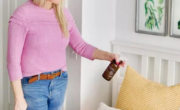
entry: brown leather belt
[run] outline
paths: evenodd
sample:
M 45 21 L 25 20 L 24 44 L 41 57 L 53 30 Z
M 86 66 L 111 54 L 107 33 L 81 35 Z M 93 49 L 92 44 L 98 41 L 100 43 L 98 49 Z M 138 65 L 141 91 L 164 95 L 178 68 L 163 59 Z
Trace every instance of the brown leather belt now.
M 61 73 L 65 72 L 63 71 L 60 71 L 56 72 L 52 74 L 42 74 L 41 72 L 39 79 L 40 80 L 51 80 L 55 78 L 56 77 L 61 75 Z M 36 75 L 32 77 L 29 79 L 29 84 L 34 82 L 38 80 L 38 75 Z

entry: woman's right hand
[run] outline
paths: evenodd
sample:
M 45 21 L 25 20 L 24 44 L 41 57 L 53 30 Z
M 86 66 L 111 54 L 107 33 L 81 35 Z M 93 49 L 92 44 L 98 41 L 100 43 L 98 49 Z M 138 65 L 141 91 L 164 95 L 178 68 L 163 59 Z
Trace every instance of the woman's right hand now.
M 15 103 L 14 110 L 26 110 L 27 108 L 27 104 L 25 99 L 24 96 L 22 88 L 21 80 L 14 80 L 16 81 L 12 81 L 12 85 L 14 93 L 15 98 L 13 99 L 15 99 Z
M 25 99 L 23 98 L 25 97 L 18 97 L 20 98 L 15 98 L 15 105 L 14 110 L 26 110 L 27 108 L 27 104 Z

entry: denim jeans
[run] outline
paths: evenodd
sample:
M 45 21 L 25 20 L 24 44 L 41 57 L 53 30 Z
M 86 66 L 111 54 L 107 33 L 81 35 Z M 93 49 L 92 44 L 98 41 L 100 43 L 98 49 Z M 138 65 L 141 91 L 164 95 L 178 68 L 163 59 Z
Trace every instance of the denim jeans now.
M 29 77 L 25 77 L 21 80 L 24 96 L 24 97 L 26 101 L 28 106 L 27 110 L 62 110 L 62 108 L 64 101 L 66 91 L 68 82 L 68 75 L 67 71 L 66 71 L 61 74 L 61 75 L 57 77 L 52 80 L 38 80 L 30 84 L 29 85 L 28 80 L 31 78 Z M 52 74 L 52 72 L 61 71 L 60 69 L 58 70 L 46 72 L 43 72 L 43 74 Z

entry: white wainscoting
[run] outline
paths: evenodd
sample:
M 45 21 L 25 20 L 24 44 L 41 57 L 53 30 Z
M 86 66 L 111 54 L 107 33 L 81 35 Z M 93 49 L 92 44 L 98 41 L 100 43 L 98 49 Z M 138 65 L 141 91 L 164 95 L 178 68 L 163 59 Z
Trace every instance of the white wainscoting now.
M 166 85 L 169 86 L 179 83 L 180 83 L 180 50 L 174 50 L 166 48 L 157 47 L 148 45 L 135 44 L 126 42 L 122 42 L 115 41 L 111 42 L 112 46 L 112 52 L 115 53 L 119 53 L 119 52 L 123 54 L 128 58 L 127 65 L 129 65 L 138 71 L 140 74 L 149 79 Z M 115 106 L 117 98 L 125 73 L 126 68 L 120 68 L 113 78 L 112 95 L 112 105 Z

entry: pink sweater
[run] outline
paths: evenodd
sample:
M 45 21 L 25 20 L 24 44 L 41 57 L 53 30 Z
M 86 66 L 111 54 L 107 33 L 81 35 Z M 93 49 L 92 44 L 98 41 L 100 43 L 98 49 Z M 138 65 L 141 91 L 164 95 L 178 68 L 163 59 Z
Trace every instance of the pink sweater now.
M 68 26 L 70 37 L 68 38 L 63 37 L 60 28 L 58 21 L 56 17 L 53 9 L 48 10 L 44 8 L 40 7 L 36 5 L 30 0 L 29 0 L 17 8 L 11 16 L 9 21 L 8 34 L 8 39 L 7 62 L 7 66 L 10 80 L 12 81 L 20 79 L 27 76 L 37 75 L 43 72 L 52 71 L 59 69 L 66 71 L 67 70 L 66 59 L 66 49 L 69 44 L 76 53 L 88 59 L 93 60 L 92 55 L 95 47 L 85 42 L 82 38 L 80 33 L 77 28 L 74 20 L 70 12 L 65 8 L 64 12 L 68 22 Z

